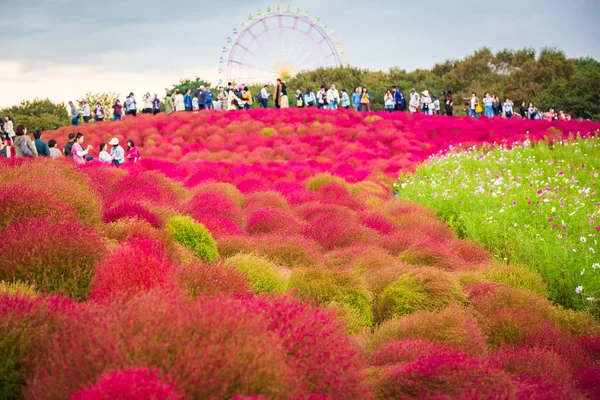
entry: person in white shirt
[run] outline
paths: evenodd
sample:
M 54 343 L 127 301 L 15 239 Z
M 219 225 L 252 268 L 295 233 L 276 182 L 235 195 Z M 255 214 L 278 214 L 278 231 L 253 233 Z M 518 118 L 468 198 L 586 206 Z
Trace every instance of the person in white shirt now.
M 177 112 L 181 111 L 185 111 L 184 97 L 181 93 L 179 89 L 178 88 L 175 92 L 174 101 L 175 111 Z
M 112 163 L 115 158 L 115 155 L 113 155 L 109 154 L 106 150 L 107 149 L 107 145 L 105 142 L 101 142 L 99 148 L 99 160 L 102 162 L 108 163 Z
M 270 95 L 267 90 L 268 85 L 264 85 L 262 89 L 260 90 L 259 95 L 260 98 L 258 99 L 261 104 L 263 108 L 268 108 L 268 100 Z
M 413 88 L 411 91 L 410 95 L 409 108 L 409 112 L 411 113 L 415 113 L 419 107 L 420 105 L 420 97 L 418 93 L 415 92 L 417 91 Z
M 327 91 L 326 96 L 329 107 L 329 109 L 333 110 L 337 110 L 338 109 L 338 105 L 340 101 L 339 91 L 335 88 L 335 85 L 331 85 L 330 89 Z
M 82 107 L 81 112 L 84 122 L 84 123 L 88 123 L 90 121 L 91 117 L 91 113 L 89 105 L 87 104 L 87 100 L 83 99 L 82 102 Z
M 441 109 L 440 102 L 437 96 L 434 96 L 433 98 L 432 109 L 433 107 L 432 114 L 439 115 L 441 114 Z
M 431 115 L 432 111 L 432 102 L 428 90 L 424 90 L 421 95 L 423 95 L 420 100 L 421 102 L 421 108 L 423 113 L 427 115 Z
M 477 106 L 479 102 L 477 96 L 475 92 L 472 92 L 471 95 L 470 101 L 469 116 L 473 116 L 477 119 L 479 118 L 479 114 L 477 111 Z
M 394 111 L 395 104 L 394 99 L 394 95 L 393 95 L 391 90 L 389 89 L 385 92 L 384 99 L 384 106 L 385 110 L 390 112 L 390 113 Z
M 514 103 L 508 98 L 507 97 L 503 105 L 503 111 L 506 118 L 512 118 L 514 114 Z
M 322 109 L 327 109 L 327 97 L 326 90 L 324 86 L 322 86 L 317 94 L 317 106 L 319 109 L 324 108 Z

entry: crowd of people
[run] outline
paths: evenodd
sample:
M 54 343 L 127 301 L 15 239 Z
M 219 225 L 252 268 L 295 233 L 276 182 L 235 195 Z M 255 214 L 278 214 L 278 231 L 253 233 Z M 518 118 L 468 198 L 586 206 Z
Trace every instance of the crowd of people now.
M 187 89 L 184 94 L 179 88 L 172 92 L 168 92 L 162 101 L 157 94 L 146 93 L 142 99 L 142 113 L 149 114 L 181 112 L 196 112 L 209 109 L 233 111 L 250 109 L 254 106 L 268 108 L 270 98 L 274 108 L 290 108 L 290 101 L 286 84 L 282 79 L 278 79 L 270 91 L 270 85 L 265 85 L 255 94 L 245 85 L 235 85 L 230 83 L 225 87 L 219 87 L 214 94 L 210 86 L 200 86 L 192 93 L 192 89 Z M 336 110 L 340 108 L 366 112 L 371 111 L 372 95 L 366 87 L 357 87 L 350 93 L 344 87 L 339 91 L 334 84 L 327 87 L 323 85 L 315 92 L 310 87 L 305 90 L 296 89 L 293 99 L 297 108 L 314 107 L 321 109 Z M 510 97 L 501 102 L 499 96 L 493 96 L 486 92 L 481 101 L 474 91 L 469 98 L 465 98 L 463 111 L 474 118 L 478 118 L 482 115 L 488 117 L 539 119 L 554 120 L 570 120 L 570 116 L 563 111 L 555 112 L 552 108 L 545 112 L 541 112 L 530 103 L 522 102 L 518 110 Z M 384 109 L 389 112 L 402 111 L 432 115 L 454 116 L 455 99 L 452 91 L 443 91 L 443 96 L 431 95 L 428 90 L 418 92 L 413 87 L 408 95 L 393 85 L 385 93 L 383 97 Z M 93 118 L 96 122 L 104 121 L 107 115 L 101 103 L 97 102 L 92 110 L 84 98 L 79 109 L 73 102 L 69 102 L 72 125 L 78 125 L 81 118 L 85 124 Z M 111 107 L 113 112 L 113 120 L 119 120 L 126 115 L 137 116 L 138 106 L 133 92 L 127 96 L 123 106 L 118 99 Z
M 21 157 L 28 158 L 43 157 L 56 158 L 71 157 L 75 163 L 79 165 L 94 161 L 119 166 L 126 162 L 136 162 L 141 158 L 140 153 L 133 140 L 127 140 L 127 152 L 123 149 L 118 138 L 112 138 L 109 143 L 101 142 L 98 148 L 97 159 L 92 155 L 93 145 L 84 146 L 85 136 L 81 133 L 72 132 L 68 134 L 67 140 L 61 151 L 56 140 L 43 141 L 43 132 L 34 130 L 32 140 L 23 124 L 17 126 L 14 135 L 0 134 L 0 158 Z M 6 117 L 6 121 L 12 123 L 11 117 Z

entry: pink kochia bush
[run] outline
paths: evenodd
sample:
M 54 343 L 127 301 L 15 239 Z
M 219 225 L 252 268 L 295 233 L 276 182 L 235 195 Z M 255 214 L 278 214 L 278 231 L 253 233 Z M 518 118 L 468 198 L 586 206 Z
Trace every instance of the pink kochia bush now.
M 168 379 L 161 377 L 159 370 L 151 370 L 147 368 L 132 368 L 121 371 L 110 371 L 105 373 L 92 385 L 78 392 L 71 396 L 71 400 L 144 400 L 148 399 L 157 400 L 184 400 L 184 394 L 175 391 L 173 382 Z
M 120 219 L 127 218 L 138 218 L 146 221 L 151 225 L 155 227 L 160 227 L 161 222 L 157 215 L 141 204 L 124 201 L 104 212 L 103 217 L 104 222 L 114 222 Z
M 311 394 L 328 395 L 332 398 L 362 399 L 368 396 L 361 386 L 361 359 L 333 315 L 307 305 L 302 305 L 285 298 L 270 300 L 251 297 L 237 300 L 224 298 L 199 298 L 195 300 L 159 291 L 150 291 L 131 298 L 89 306 L 57 329 L 56 340 L 43 344 L 50 354 L 35 364 L 35 373 L 24 389 L 25 397 L 39 399 L 64 398 L 102 380 L 101 375 L 107 370 L 126 370 L 143 365 L 174 377 L 174 391 L 183 393 L 186 398 L 219 399 L 240 396 L 259 395 L 270 398 L 306 397 Z

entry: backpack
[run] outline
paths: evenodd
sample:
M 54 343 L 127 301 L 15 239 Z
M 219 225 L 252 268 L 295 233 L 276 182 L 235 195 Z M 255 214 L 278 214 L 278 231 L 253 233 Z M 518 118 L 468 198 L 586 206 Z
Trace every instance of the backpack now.
M 262 102 L 263 100 L 261 92 L 260 91 L 256 97 L 258 101 L 258 102 Z
M 34 157 L 35 155 L 29 148 L 25 139 L 21 144 L 20 146 L 21 148 L 21 152 L 23 157 Z

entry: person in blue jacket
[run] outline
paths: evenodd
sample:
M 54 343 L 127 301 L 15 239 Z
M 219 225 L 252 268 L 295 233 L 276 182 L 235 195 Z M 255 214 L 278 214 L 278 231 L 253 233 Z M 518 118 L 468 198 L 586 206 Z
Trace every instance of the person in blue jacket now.
M 214 109 L 213 100 L 213 94 L 211 90 L 210 86 L 207 86 L 204 92 L 205 108 L 208 109 Z
M 396 86 L 393 86 L 392 89 L 394 96 L 394 101 L 395 105 L 394 110 L 397 111 L 401 111 L 404 109 L 403 106 L 405 103 L 403 100 L 404 95 L 403 97 L 402 91 L 398 90 Z
M 192 98 L 190 94 L 190 89 L 187 89 L 185 94 L 184 96 L 184 100 L 185 110 L 189 112 L 192 111 Z

